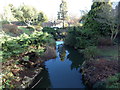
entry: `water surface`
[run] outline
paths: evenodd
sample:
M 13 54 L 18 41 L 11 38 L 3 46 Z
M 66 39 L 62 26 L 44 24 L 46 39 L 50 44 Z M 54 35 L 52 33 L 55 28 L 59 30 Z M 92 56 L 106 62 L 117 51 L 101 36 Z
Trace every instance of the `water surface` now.
M 56 49 L 57 57 L 55 59 L 51 59 L 45 62 L 45 68 L 44 68 L 42 77 L 44 77 L 41 83 L 40 83 L 35 87 L 38 88 L 42 87 L 47 88 L 85 88 L 85 85 L 83 83 L 82 76 L 80 72 L 80 67 L 84 60 L 82 55 L 81 55 L 75 50 L 69 47 L 66 47 L 62 44 L 65 42 L 61 41 L 56 41 Z

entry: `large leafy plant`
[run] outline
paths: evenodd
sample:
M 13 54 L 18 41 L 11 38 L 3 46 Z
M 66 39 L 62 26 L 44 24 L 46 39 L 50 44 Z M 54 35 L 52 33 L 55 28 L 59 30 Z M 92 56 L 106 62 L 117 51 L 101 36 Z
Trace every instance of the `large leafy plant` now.
M 38 52 L 43 52 L 46 45 L 51 42 L 54 42 L 52 39 L 51 35 L 50 35 L 46 33 L 35 31 L 34 33 L 30 35 L 24 34 L 23 34 L 19 37 L 6 37 L 2 39 L 4 39 L 2 43 L 2 49 L 1 47 L 2 51 L 3 55 L 2 54 L 3 58 L 3 59 L 7 59 L 11 57 L 21 56 L 19 55 L 24 54 L 30 52 L 35 52 L 40 53 Z

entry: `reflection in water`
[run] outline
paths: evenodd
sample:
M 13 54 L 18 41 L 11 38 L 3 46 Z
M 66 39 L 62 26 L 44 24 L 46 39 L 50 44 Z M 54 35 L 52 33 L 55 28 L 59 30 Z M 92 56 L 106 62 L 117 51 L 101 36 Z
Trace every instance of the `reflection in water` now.
M 59 41 L 57 41 L 56 45 L 56 49 L 57 55 L 56 59 L 52 59 L 45 62 L 45 66 L 44 69 L 41 73 L 37 79 L 38 80 L 41 78 L 39 77 L 43 77 L 43 80 L 34 88 L 85 88 L 85 87 L 82 80 L 82 74 L 79 72 L 80 66 L 83 62 L 84 60 L 82 55 L 81 55 L 75 50 L 70 47 L 67 47 L 63 45 L 63 42 Z
M 66 51 L 63 45 L 61 43 L 58 47 L 59 56 L 61 61 L 64 61 L 65 60 L 66 52 Z
M 79 69 L 83 62 L 84 62 L 84 58 L 82 54 L 81 54 L 76 50 L 67 46 L 65 47 L 66 49 L 69 53 L 67 56 L 68 59 L 72 62 L 71 67 L 71 69 Z
M 71 70 L 74 69 L 79 69 L 81 64 L 83 63 L 84 59 L 82 54 L 81 54 L 76 50 L 70 47 L 66 46 L 65 46 L 62 44 L 61 43 L 58 47 L 59 56 L 61 61 L 64 61 L 67 53 L 66 51 L 68 51 L 67 59 L 68 59 L 72 62 L 71 66 Z

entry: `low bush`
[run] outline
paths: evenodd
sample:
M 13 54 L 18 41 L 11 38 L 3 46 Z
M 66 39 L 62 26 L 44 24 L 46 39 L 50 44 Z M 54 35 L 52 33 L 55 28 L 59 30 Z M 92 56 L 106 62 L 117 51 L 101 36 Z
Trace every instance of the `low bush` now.
M 78 48 L 82 48 L 83 49 L 91 45 L 94 45 L 94 40 L 95 42 L 93 35 L 92 37 L 92 33 L 88 30 L 86 30 L 81 27 L 70 27 L 68 31 L 69 31 L 65 39 L 65 44 L 73 47 L 77 49 Z
M 81 31 L 80 31 L 81 29 L 79 29 L 77 27 L 71 27 L 69 28 L 68 33 L 64 41 L 65 41 L 65 45 L 67 45 L 75 48 L 79 48 L 81 45 L 80 45 L 82 43 L 81 40 L 82 40 L 81 37 L 82 35 L 81 35 Z M 83 43 L 84 43 L 84 42 Z
M 53 28 L 48 27 L 44 27 L 42 30 L 43 32 L 47 32 L 47 33 L 52 35 L 55 40 L 57 40 L 57 36 L 58 38 L 57 34 L 57 30 L 56 30 Z

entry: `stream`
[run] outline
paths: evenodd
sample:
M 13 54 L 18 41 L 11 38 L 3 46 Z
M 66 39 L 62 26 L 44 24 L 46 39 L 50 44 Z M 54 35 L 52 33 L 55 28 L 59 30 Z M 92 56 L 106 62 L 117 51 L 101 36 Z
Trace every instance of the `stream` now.
M 44 68 L 40 74 L 38 75 L 37 79 L 40 79 L 40 77 L 43 77 L 40 83 L 39 83 L 34 87 L 37 88 L 84 88 L 86 87 L 83 82 L 82 78 L 82 74 L 80 72 L 80 67 L 84 60 L 83 56 L 78 53 L 79 52 L 74 49 L 69 47 L 65 47 L 63 44 L 65 43 L 62 41 L 56 41 L 56 49 L 57 57 L 55 59 L 51 59 L 45 62 Z

